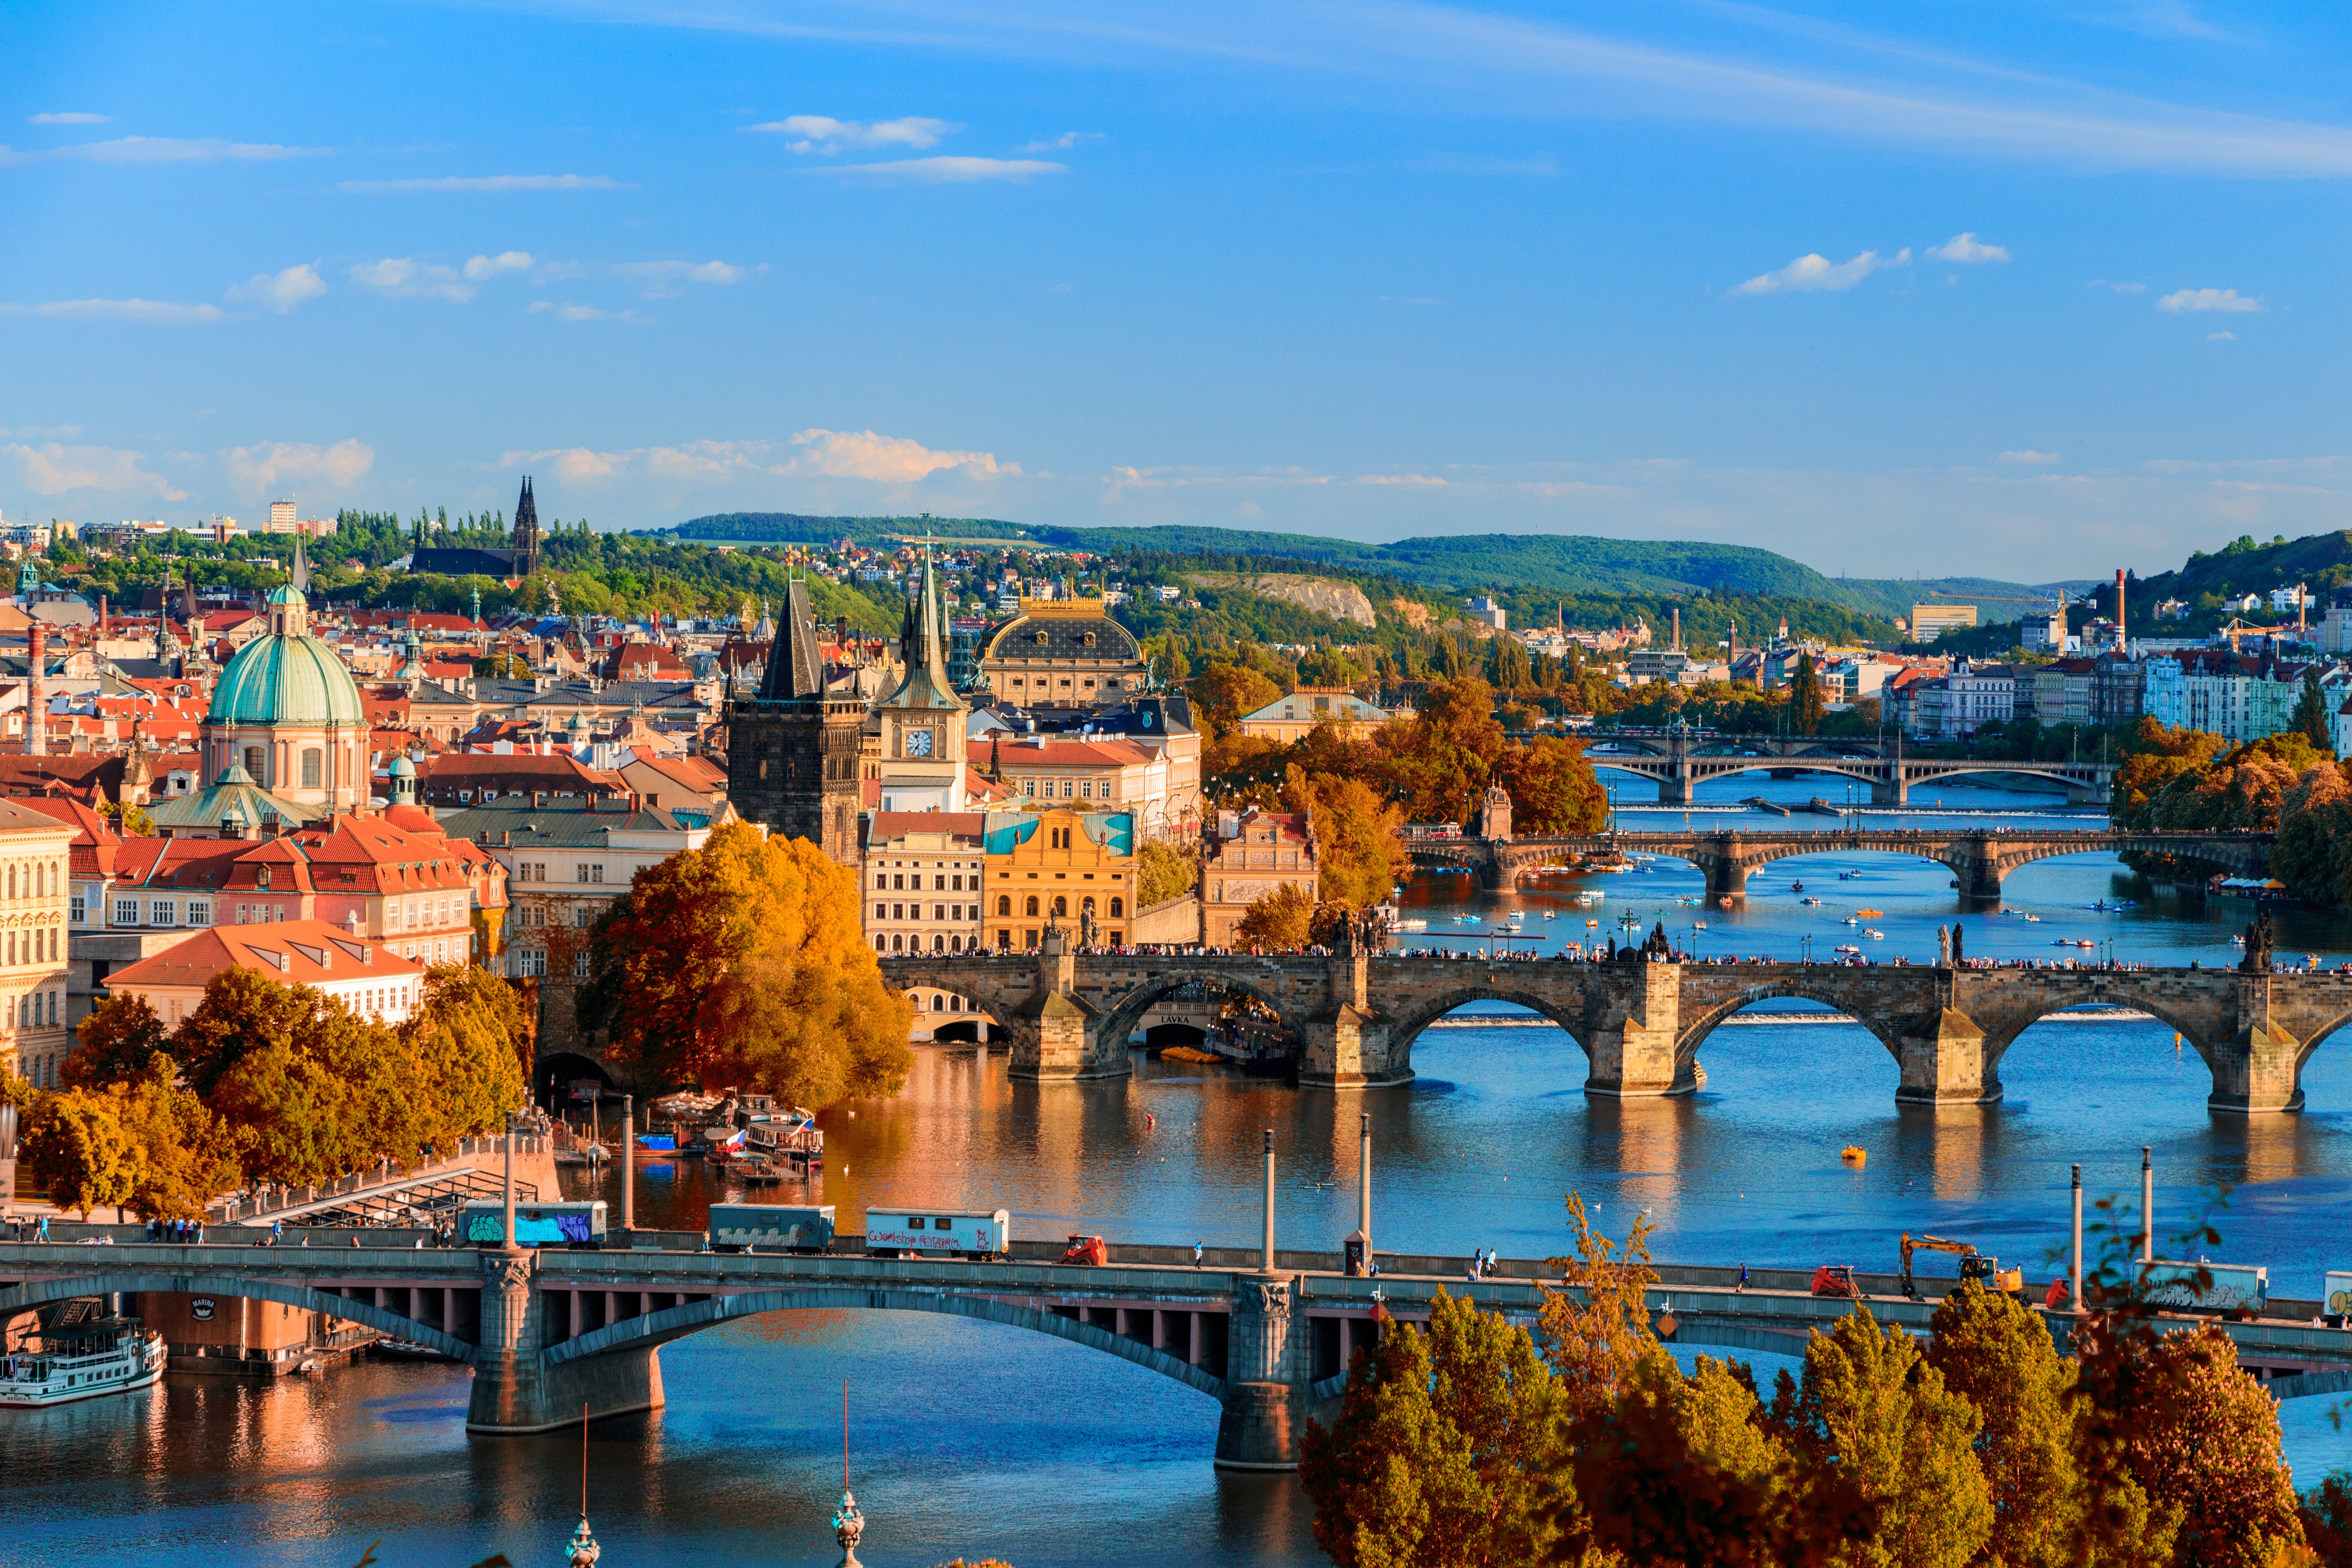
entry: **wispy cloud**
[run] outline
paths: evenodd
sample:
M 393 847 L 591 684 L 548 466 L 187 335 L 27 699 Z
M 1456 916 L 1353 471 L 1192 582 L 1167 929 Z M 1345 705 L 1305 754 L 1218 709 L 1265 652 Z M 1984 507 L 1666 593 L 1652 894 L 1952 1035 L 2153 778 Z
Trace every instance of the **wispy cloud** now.
M 310 264 L 299 264 L 274 273 L 257 273 L 247 282 L 231 287 L 224 296 L 233 301 L 255 304 L 283 315 L 305 301 L 328 292 L 327 287 Z
M 1804 255 L 1780 269 L 1752 278 L 1729 291 L 1735 297 L 1811 291 L 1841 291 L 1851 289 L 1876 271 L 1909 265 L 1912 254 L 1907 247 L 1890 258 L 1883 258 L 1874 251 L 1864 251 L 1846 262 L 1834 264 L 1820 254 Z
M 1990 263 L 2006 263 L 2011 259 L 2010 252 L 2003 247 L 1980 243 L 1973 232 L 1963 232 L 1940 246 L 1928 247 L 1925 253 L 1930 258 L 1960 265 L 1975 265 Z
M 270 161 L 329 155 L 331 149 L 232 142 L 218 138 L 180 139 L 131 136 L 97 142 L 79 143 L 53 149 L 28 151 L 0 146 L 0 165 L 48 162 L 81 162 L 112 165 Z
M 2170 313 L 2215 311 L 2236 313 L 2260 312 L 2264 309 L 2258 298 L 2240 295 L 2234 289 L 2201 288 L 2179 289 L 2159 300 L 2156 308 Z
M 247 492 L 255 496 L 270 495 L 302 484 L 337 492 L 349 491 L 372 470 L 374 459 L 373 447 L 352 437 L 324 447 L 304 443 L 264 443 L 229 449 L 223 454 L 223 467 Z
M 2235 333 L 2226 331 L 2222 331 L 2207 334 L 2207 341 L 2224 342 L 2234 342 L 2238 341 Z
M 748 132 L 779 134 L 787 138 L 787 150 L 798 153 L 836 154 L 845 149 L 872 150 L 901 147 L 919 152 L 934 146 L 945 136 L 963 128 L 958 124 L 932 118 L 908 117 L 876 122 L 844 121 L 819 115 L 799 115 L 741 128 Z
M 637 472 L 676 483 L 709 485 L 749 476 L 833 478 L 905 487 L 950 469 L 972 477 L 1020 476 L 1021 467 L 985 452 L 930 448 L 910 438 L 886 437 L 870 430 L 854 432 L 813 428 L 793 435 L 787 442 L 702 440 L 679 446 L 604 451 L 583 447 L 505 452 L 499 460 L 503 468 L 553 464 L 558 475 L 574 483 L 614 479 Z
M 83 125 L 107 123 L 111 117 L 98 113 L 83 111 L 52 111 L 34 114 L 26 117 L 26 123 L 37 125 Z
M 528 253 L 518 250 L 509 250 L 495 256 L 478 254 L 467 259 L 462 269 L 464 278 L 477 282 L 488 279 L 508 272 L 530 270 L 534 265 L 534 258 Z
M 804 174 L 839 176 L 860 184 L 951 184 L 992 182 L 1023 183 L 1040 176 L 1067 173 L 1067 165 L 1055 162 L 964 156 L 939 156 L 874 163 L 835 165 L 800 171 Z
M 117 300 L 99 299 L 52 301 L 32 304 L 0 303 L 0 314 L 64 319 L 126 321 L 158 325 L 194 325 L 213 323 L 229 319 L 229 313 L 212 304 L 160 301 L 131 298 Z
M 474 283 L 467 281 L 457 268 L 409 258 L 389 258 L 354 265 L 348 269 L 350 281 L 395 298 L 436 298 L 461 304 L 471 300 L 478 290 Z
M 2114 281 L 2095 278 L 2086 286 L 2093 289 L 2105 289 L 2119 294 L 2137 295 L 2146 292 L 2146 284 L 2137 282 Z
M 576 322 L 611 321 L 638 321 L 645 319 L 633 310 L 613 310 L 583 303 L 539 300 L 530 304 L 529 314 L 551 314 L 555 320 Z
M 682 284 L 731 286 L 767 269 L 765 265 L 747 267 L 718 261 L 658 260 L 643 262 L 615 264 L 609 268 L 610 274 L 636 283 L 646 299 L 675 296 Z
M 356 194 L 486 193 L 604 190 L 628 188 L 607 175 L 557 174 L 511 174 L 479 176 L 456 176 L 340 182 L 339 189 Z
M 2044 452 L 2027 449 L 2002 451 L 1994 460 L 2003 464 L 2031 466 L 2048 466 L 2057 464 L 2061 459 L 2061 454 L 2054 452 Z
M 1097 132 L 1085 132 L 1071 131 L 1052 138 L 1024 143 L 1013 149 L 1014 153 L 1024 154 L 1058 151 L 1068 151 L 1087 143 L 1102 141 L 1104 134 Z
M 0 452 L 17 461 L 21 481 L 37 495 L 54 496 L 90 489 L 110 495 L 133 495 L 175 501 L 187 499 L 187 492 L 174 488 L 167 479 L 142 468 L 143 452 L 96 446 L 68 446 L 50 441 L 37 445 L 19 444 L 0 447 Z

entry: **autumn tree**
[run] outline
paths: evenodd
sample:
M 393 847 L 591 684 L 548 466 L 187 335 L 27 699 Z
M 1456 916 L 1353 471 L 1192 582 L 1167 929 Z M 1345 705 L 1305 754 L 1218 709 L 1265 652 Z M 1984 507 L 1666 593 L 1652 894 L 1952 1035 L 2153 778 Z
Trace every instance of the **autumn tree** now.
M 96 1207 L 125 1205 L 129 1202 L 142 1174 L 139 1145 L 122 1121 L 119 1099 L 103 1091 L 78 1089 L 37 1096 L 20 1131 L 20 1157 L 58 1208 L 80 1210 L 86 1221 Z
M 269 1043 L 289 1043 L 314 1016 L 321 998 L 319 992 L 277 984 L 257 970 L 233 965 L 208 981 L 201 1003 L 173 1033 L 169 1046 L 196 1093 L 209 1100 L 219 1080 L 248 1052 Z
M 1502 1568 L 1542 1560 L 1557 1531 L 1545 1502 L 1545 1476 L 1554 1464 L 1559 1387 L 1527 1332 L 1439 1289 L 1427 1331 L 1392 1321 L 1351 1368 L 1339 1416 L 1328 1431 L 1310 1418 L 1301 1444 L 1299 1476 L 1313 1506 L 1315 1540 L 1338 1568 Z
M 2227 741 L 2218 735 L 2184 728 L 2168 728 L 2151 717 L 2143 717 L 2124 742 L 2122 764 L 2115 779 L 2110 815 L 2117 826 L 2142 831 L 2150 826 L 2148 813 L 2152 798 L 2175 778 L 2198 771 L 2227 747 Z
M 1608 795 L 1584 755 L 1584 742 L 1549 737 L 1540 737 L 1503 752 L 1496 760 L 1493 773 L 1512 797 L 1514 834 L 1538 835 L 1592 833 L 1602 829 L 1609 817 Z
M 236 1184 L 241 1170 L 235 1156 L 239 1136 L 181 1082 L 173 1058 L 160 1051 L 152 1055 L 144 1076 L 112 1087 L 120 1123 L 138 1150 L 137 1169 L 126 1204 L 143 1217 L 171 1220 L 200 1218 L 207 1203 Z
M 1205 721 L 1213 740 L 1223 735 L 1241 717 L 1279 699 L 1283 690 L 1273 679 L 1258 670 L 1233 663 L 1213 662 L 1190 681 L 1189 691 L 1198 714 Z
M 629 894 L 599 922 L 592 945 L 592 979 L 580 996 L 583 1025 L 609 1029 L 608 1053 L 649 1079 L 754 1089 L 816 1107 L 847 1097 L 896 1094 L 910 1068 L 911 1004 L 888 987 L 863 935 L 857 876 L 804 840 L 767 837 L 747 824 L 730 823 L 714 831 L 705 844 L 637 874 Z
M 166 1048 L 167 1032 L 153 1008 L 142 994 L 128 994 L 102 999 L 76 1028 L 78 1046 L 58 1067 L 59 1078 L 72 1088 L 100 1088 L 145 1075 L 151 1057 Z
M 1551 1259 L 1549 1266 L 1562 1274 L 1563 1288 L 1545 1290 L 1537 1333 L 1546 1362 L 1559 1378 L 1564 1413 L 1571 1420 L 1609 1407 L 1630 1373 L 1658 1343 L 1646 1304 L 1646 1289 L 1659 1279 L 1652 1266 L 1647 1245 L 1654 1228 L 1645 1215 L 1637 1215 L 1622 1245 L 1594 1228 L 1580 1194 L 1570 1193 L 1566 1200 L 1576 1256 Z
M 1315 847 L 1319 898 L 1359 911 L 1385 900 L 1395 883 L 1411 872 L 1411 858 L 1402 838 L 1402 809 L 1381 797 L 1363 778 L 1326 773 L 1310 774 L 1295 764 L 1288 769 L 1282 803 L 1287 810 L 1307 814 Z
M 309 1184 L 328 1181 L 349 1170 L 353 1163 L 352 1146 L 345 1134 L 348 1090 L 319 1058 L 284 1039 L 275 1039 L 243 1054 L 223 1073 L 205 1103 L 228 1124 L 239 1129 L 236 1161 L 247 1183 Z
M 2173 1561 L 2183 1568 L 2258 1568 L 2302 1536 L 2296 1499 L 2284 1458 L 2275 1402 L 2238 1365 L 2235 1343 L 2210 1321 L 2192 1331 L 2157 1334 L 2143 1329 L 2119 1336 L 2115 1366 L 2093 1388 L 2110 1406 L 2124 1463 L 2159 1509 L 2176 1510 L 2179 1521 Z
M 2304 770 L 2281 796 L 2277 839 L 2270 858 L 2270 871 L 2297 895 L 2319 903 L 2352 902 L 2352 784 L 2340 763 L 2319 762 Z
M 1308 945 L 1317 904 L 1300 884 L 1286 882 L 1253 902 L 1234 928 L 1234 940 L 1237 945 L 1276 952 L 1296 951 Z
M 1927 1360 L 1951 1391 L 1973 1405 L 1982 1420 L 1975 1446 L 1993 1507 L 1992 1531 L 1986 1550 L 1991 1559 L 2012 1568 L 2055 1568 L 2071 1561 L 2071 1544 L 2079 1537 L 2084 1483 L 2074 1462 L 2075 1409 L 2067 1396 L 2074 1379 L 2072 1366 L 2058 1354 L 2046 1322 L 2005 1294 L 1985 1290 L 1969 1279 L 1946 1294 L 1936 1310 Z
M 1834 1468 L 1878 1510 L 1876 1529 L 1868 1536 L 1844 1542 L 1822 1560 L 1847 1568 L 1956 1568 L 1973 1561 L 1990 1535 L 1994 1514 L 1987 1481 L 1972 1447 L 1981 1423 L 1972 1405 L 1948 1388 L 1909 1334 L 1897 1325 L 1882 1330 L 1867 1310 L 1858 1307 L 1826 1333 L 1815 1330 L 1807 1341 L 1801 1384 L 1780 1372 L 1768 1417 L 1774 1431 L 1805 1466 Z
M 1391 796 L 1402 802 L 1410 820 L 1466 822 L 1486 788 L 1489 773 L 1508 745 L 1502 727 L 1494 715 L 1494 692 L 1484 680 L 1468 676 L 1430 684 L 1412 720 L 1382 727 L 1380 739 L 1387 756 L 1385 782 Z
M 1811 650 L 1801 650 L 1791 680 L 1789 700 L 1789 722 L 1792 733 L 1809 736 L 1818 734 L 1825 710 L 1822 690 Z
M 417 1142 L 438 1147 L 446 1141 L 499 1131 L 507 1116 L 528 1100 L 530 1032 L 515 989 L 485 969 L 460 963 L 430 969 L 425 978 L 423 1002 L 399 1031 L 424 1085 L 431 1086 L 424 1109 L 429 1113 L 416 1131 Z

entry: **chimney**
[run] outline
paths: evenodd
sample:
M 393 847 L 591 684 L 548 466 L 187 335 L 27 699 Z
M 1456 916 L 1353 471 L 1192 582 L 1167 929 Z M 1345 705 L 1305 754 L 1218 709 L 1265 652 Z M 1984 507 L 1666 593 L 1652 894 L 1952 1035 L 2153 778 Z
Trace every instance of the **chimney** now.
M 2127 648 L 2128 644 L 2126 612 L 2126 570 L 2118 568 L 2116 574 L 2116 644 L 2119 648 Z
M 108 596 L 101 593 L 99 615 L 99 631 L 101 637 L 108 636 Z
M 26 753 L 29 755 L 46 754 L 46 699 L 45 687 L 46 625 L 37 619 L 30 629 L 30 652 L 27 683 Z

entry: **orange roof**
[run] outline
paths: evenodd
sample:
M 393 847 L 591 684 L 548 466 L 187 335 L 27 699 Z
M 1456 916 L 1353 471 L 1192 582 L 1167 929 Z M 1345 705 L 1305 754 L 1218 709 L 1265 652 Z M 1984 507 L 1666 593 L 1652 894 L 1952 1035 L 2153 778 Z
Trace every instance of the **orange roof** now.
M 883 812 L 873 815 L 869 844 L 885 842 L 910 832 L 950 834 L 978 842 L 985 832 L 986 814 L 979 812 L 949 813 L 936 812 Z
M 399 957 L 383 943 L 352 935 L 322 920 L 204 928 L 165 950 L 108 975 L 103 983 L 114 992 L 149 988 L 201 988 L 233 966 L 256 970 L 282 984 L 321 985 L 351 982 L 401 983 L 421 978 L 426 966 Z
M 1153 761 L 1155 753 L 1125 740 L 1067 741 L 1024 737 L 996 748 L 994 754 L 1004 767 L 1081 767 L 1122 766 Z

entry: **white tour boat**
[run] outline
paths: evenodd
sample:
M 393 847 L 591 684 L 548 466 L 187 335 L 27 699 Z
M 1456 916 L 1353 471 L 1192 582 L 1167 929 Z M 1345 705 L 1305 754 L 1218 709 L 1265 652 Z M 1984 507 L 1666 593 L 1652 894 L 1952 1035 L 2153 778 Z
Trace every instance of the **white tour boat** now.
M 132 1318 L 98 1317 L 49 1325 L 29 1333 L 0 1359 L 0 1407 L 37 1408 L 63 1405 L 150 1386 L 161 1379 L 168 1356 L 162 1337 Z

